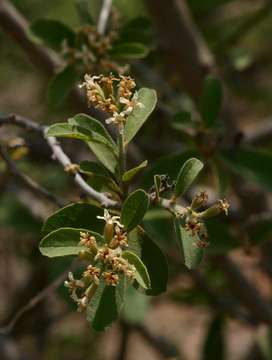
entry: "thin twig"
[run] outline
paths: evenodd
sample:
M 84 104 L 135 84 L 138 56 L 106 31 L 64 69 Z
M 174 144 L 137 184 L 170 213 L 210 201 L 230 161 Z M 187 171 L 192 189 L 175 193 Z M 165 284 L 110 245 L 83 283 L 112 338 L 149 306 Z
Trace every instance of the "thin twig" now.
M 110 199 L 105 195 L 104 194 L 97 191 L 87 184 L 80 174 L 77 172 L 72 176 L 74 176 L 74 180 L 84 192 L 88 195 L 93 199 L 97 201 L 104 207 L 110 207 L 114 208 L 118 207 L 118 203 L 117 202 Z M 47 137 L 47 141 L 53 153 L 53 155 L 54 159 L 58 160 L 63 166 L 65 168 L 69 167 L 72 163 L 68 156 L 65 154 L 56 138 L 54 137 Z M 46 134 L 46 127 L 45 130 L 44 134 Z
M 112 0 L 103 0 L 103 3 L 101 9 L 97 26 L 97 30 L 100 35 L 104 35 L 107 27 L 107 23 L 109 18 L 112 6 Z
M 9 171 L 14 175 L 16 179 L 18 179 L 28 188 L 35 194 L 44 198 L 54 203 L 60 207 L 61 207 L 65 206 L 66 202 L 53 194 L 43 187 L 30 177 L 19 170 L 16 164 L 8 154 L 8 153 L 4 146 L 0 144 L 0 154 L 2 158 L 6 164 Z
M 4 124 L 11 124 L 16 125 L 25 129 L 32 130 L 37 132 L 41 134 L 46 140 L 53 153 L 53 157 L 65 168 L 72 164 L 72 163 L 68 156 L 64 152 L 61 147 L 59 143 L 55 137 L 46 137 L 47 127 L 38 124 L 29 119 L 13 114 L 8 114 L 8 115 L 0 117 L 0 126 Z M 118 208 L 119 204 L 102 193 L 98 192 L 85 182 L 82 176 L 77 172 L 73 176 L 76 183 L 83 191 L 93 199 L 97 201 L 104 207 Z
M 52 293 L 60 286 L 67 276 L 68 272 L 68 270 L 63 273 L 49 285 L 40 292 L 35 296 L 24 306 L 17 311 L 7 326 L 0 328 L 0 334 L 5 335 L 9 335 L 12 331 L 17 323 L 22 317 L 22 316 L 36 306 Z

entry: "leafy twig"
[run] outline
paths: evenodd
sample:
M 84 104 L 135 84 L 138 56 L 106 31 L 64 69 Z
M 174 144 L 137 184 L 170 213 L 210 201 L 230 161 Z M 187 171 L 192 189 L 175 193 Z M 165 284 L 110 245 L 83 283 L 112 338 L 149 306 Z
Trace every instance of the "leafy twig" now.
M 86 183 L 82 176 L 76 171 L 74 175 L 73 173 L 74 180 L 81 189 L 88 195 L 93 199 L 99 202 L 102 206 L 107 207 L 118 208 L 119 204 L 106 196 L 102 193 L 98 192 Z M 4 124 L 13 124 L 26 129 L 35 131 L 39 133 L 44 137 L 47 129 L 45 126 L 37 124 L 29 119 L 13 114 L 8 114 L 8 115 L 0 117 L 0 126 Z M 59 161 L 65 169 L 68 165 L 72 165 L 72 163 L 68 156 L 65 154 L 56 138 L 54 137 L 47 137 L 46 140 L 52 151 L 55 159 Z

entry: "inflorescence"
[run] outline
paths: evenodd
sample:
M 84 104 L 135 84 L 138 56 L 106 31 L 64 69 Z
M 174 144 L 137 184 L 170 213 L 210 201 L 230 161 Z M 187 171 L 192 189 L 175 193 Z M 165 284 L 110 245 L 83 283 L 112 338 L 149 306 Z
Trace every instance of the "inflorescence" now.
M 99 216 L 96 218 L 105 220 L 104 236 L 105 242 L 104 244 L 98 244 L 96 237 L 87 232 L 80 232 L 79 245 L 85 247 L 84 253 L 92 260 L 86 267 L 82 274 L 80 279 L 75 279 L 72 273 L 69 273 L 67 282 L 65 280 L 65 285 L 69 290 L 71 298 L 75 301 L 78 307 L 78 311 L 85 311 L 96 290 L 102 280 L 108 286 L 117 286 L 120 280 L 120 277 L 123 276 L 132 281 L 135 279 L 136 271 L 135 267 L 122 257 L 123 250 L 128 247 L 127 233 L 123 230 L 123 226 L 120 222 L 120 216 L 111 216 L 108 210 L 104 210 L 104 216 Z
M 107 76 L 102 75 L 96 76 L 91 76 L 86 74 L 84 78 L 85 81 L 79 87 L 85 87 L 86 89 L 88 101 L 101 110 L 111 115 L 105 122 L 109 124 L 112 123 L 118 126 L 121 131 L 127 119 L 127 118 L 136 107 L 142 108 L 144 105 L 138 101 L 138 93 L 135 89 L 136 87 L 136 83 L 131 77 L 122 75 L 116 76 L 111 75 Z

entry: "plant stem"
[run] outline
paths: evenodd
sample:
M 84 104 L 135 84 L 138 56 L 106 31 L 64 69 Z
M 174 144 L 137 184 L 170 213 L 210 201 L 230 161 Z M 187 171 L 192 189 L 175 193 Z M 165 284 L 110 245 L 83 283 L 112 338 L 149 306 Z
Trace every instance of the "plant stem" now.
M 126 184 L 124 184 L 122 179 L 124 172 L 125 174 L 126 166 L 126 152 L 124 143 L 124 139 L 123 126 L 122 124 L 119 128 L 119 135 L 118 139 L 119 151 L 119 178 L 120 186 L 122 190 L 124 197 L 126 197 L 127 193 L 127 188 Z

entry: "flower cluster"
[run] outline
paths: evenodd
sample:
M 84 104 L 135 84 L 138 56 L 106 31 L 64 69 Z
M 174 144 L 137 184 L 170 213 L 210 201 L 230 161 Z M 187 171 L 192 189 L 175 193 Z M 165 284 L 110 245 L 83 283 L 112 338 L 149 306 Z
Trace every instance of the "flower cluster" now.
M 136 85 L 135 81 L 130 77 L 121 75 L 117 76 L 110 75 L 106 76 L 101 75 L 97 76 L 91 76 L 86 74 L 84 78 L 85 81 L 79 86 L 86 88 L 87 97 L 90 103 L 101 110 L 111 115 L 105 122 L 109 124 L 112 123 L 122 128 L 128 117 L 136 107 L 143 107 L 144 105 L 138 101 L 138 93 L 135 89 Z
M 80 47 L 71 47 L 66 40 L 62 47 L 62 54 L 64 58 L 69 64 L 78 63 L 82 63 L 86 72 L 99 73 L 101 72 L 108 73 L 113 71 L 122 74 L 128 71 L 128 65 L 121 65 L 114 61 L 110 56 L 110 51 L 115 41 L 118 40 L 120 23 L 119 15 L 116 11 L 112 11 L 111 18 L 111 28 L 106 34 L 102 35 L 98 32 L 96 27 L 92 25 L 86 24 L 78 30 L 78 36 L 80 39 Z
M 226 199 L 222 200 L 218 200 L 216 204 L 209 207 L 205 210 L 200 212 L 195 212 L 200 208 L 204 207 L 208 201 L 208 193 L 204 191 L 197 194 L 193 199 L 190 206 L 186 210 L 186 211 L 176 215 L 184 218 L 185 222 L 184 228 L 193 236 L 197 236 L 197 239 L 194 245 L 200 248 L 206 248 L 209 244 L 208 239 L 208 235 L 206 227 L 203 221 L 206 218 L 214 217 L 222 213 L 228 215 L 229 204 Z
M 126 259 L 122 257 L 123 250 L 128 246 L 128 241 L 126 232 L 123 231 L 123 226 L 120 222 L 120 216 L 113 216 L 106 210 L 104 210 L 104 216 L 98 216 L 97 218 L 105 221 L 104 237 L 106 241 L 105 228 L 107 234 L 112 233 L 111 239 L 100 246 L 96 238 L 88 232 L 80 232 L 80 238 L 79 245 L 85 247 L 92 257 L 92 263 L 89 263 L 83 272 L 79 280 L 75 279 L 72 273 L 69 273 L 67 282 L 65 280 L 65 285 L 69 290 L 71 298 L 78 304 L 78 311 L 84 311 L 102 280 L 107 286 L 117 286 L 120 280 L 120 276 L 124 276 L 131 280 L 135 280 L 136 271 L 135 267 L 129 263 Z M 112 231 L 108 232 L 111 227 Z

